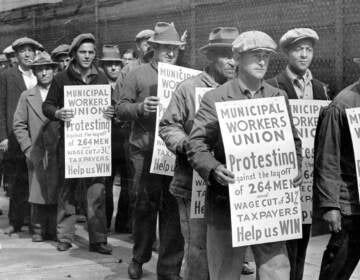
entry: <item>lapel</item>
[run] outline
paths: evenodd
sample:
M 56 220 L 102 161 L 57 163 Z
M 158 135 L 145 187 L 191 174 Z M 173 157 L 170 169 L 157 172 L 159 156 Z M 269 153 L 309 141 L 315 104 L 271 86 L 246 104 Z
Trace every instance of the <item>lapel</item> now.
M 30 90 L 27 98 L 30 106 L 39 118 L 44 122 L 48 121 L 47 120 L 42 111 L 42 103 L 43 103 L 41 98 L 40 91 L 38 87 L 39 86 L 36 86 Z
M 11 82 L 15 85 L 14 86 L 18 88 L 20 93 L 26 90 L 26 86 L 24 80 L 22 76 L 22 74 L 18 68 L 19 67 L 15 67 L 11 73 L 13 81 Z
M 279 74 L 276 78 L 277 82 L 279 85 L 281 89 L 285 90 L 287 94 L 289 99 L 298 99 L 298 97 L 296 93 L 292 83 L 290 79 L 286 74 L 284 70 L 283 72 Z

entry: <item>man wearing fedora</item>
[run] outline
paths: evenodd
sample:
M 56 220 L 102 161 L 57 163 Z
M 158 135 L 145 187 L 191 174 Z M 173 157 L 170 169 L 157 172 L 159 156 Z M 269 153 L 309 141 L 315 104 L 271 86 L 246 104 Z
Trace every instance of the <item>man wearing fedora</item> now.
M 313 30 L 309 28 L 297 28 L 287 31 L 280 39 L 279 44 L 281 49 L 287 58 L 288 63 L 284 71 L 268 81 L 272 86 L 277 87 L 283 90 L 287 93 L 289 99 L 326 100 L 328 99 L 325 88 L 323 83 L 314 78 L 309 68 L 311 64 L 313 57 L 315 43 L 319 40 L 318 34 Z M 290 240 L 286 242 L 291 267 L 290 280 L 301 280 L 303 277 L 304 265 L 306 256 L 306 252 L 311 233 L 311 224 L 303 224 L 302 229 L 303 237 L 299 239 Z
M 15 52 L 18 62 L 17 67 L 11 67 L 4 71 L 0 75 L 0 146 L 3 146 L 6 151 L 5 158 L 6 163 L 5 168 L 5 172 L 9 177 L 9 195 L 10 199 L 9 210 L 9 227 L 5 229 L 5 233 L 9 234 L 20 231 L 26 219 L 30 218 L 30 209 L 28 201 L 29 190 L 27 168 L 24 154 L 22 152 L 13 132 L 13 117 L 20 96 L 23 91 L 33 88 L 37 84 L 37 80 L 31 69 L 31 65 L 34 59 L 36 50 L 43 50 L 43 46 L 39 43 L 31 38 L 24 37 L 16 40 L 12 43 L 12 47 Z
M 195 117 L 193 127 L 186 145 L 188 159 L 191 165 L 207 183 L 206 207 L 207 227 L 207 251 L 210 276 L 210 280 L 238 280 L 241 274 L 244 255 L 247 247 L 232 247 L 228 183 L 234 183 L 234 174 L 225 167 L 225 156 L 215 103 L 224 101 L 286 96 L 285 92 L 270 85 L 262 80 L 267 70 L 271 53 L 275 52 L 277 46 L 273 39 L 265 33 L 260 31 L 247 31 L 239 35 L 232 44 L 232 48 L 237 72 L 235 78 L 225 83 L 217 88 L 206 93 L 202 100 L 200 108 Z M 258 280 L 288 280 L 290 275 L 290 267 L 286 249 L 285 242 L 276 242 L 256 245 L 251 246 L 255 259 Z M 301 162 L 301 143 L 290 117 L 299 165 Z M 302 176 L 300 172 L 294 180 L 294 185 L 298 186 L 302 180 Z
M 178 279 L 182 263 L 184 242 L 181 233 L 178 208 L 176 200 L 169 192 L 171 177 L 149 173 L 155 135 L 156 113 L 159 102 L 157 95 L 158 73 L 157 62 L 175 64 L 177 60 L 180 46 L 184 44 L 180 39 L 174 25 L 164 22 L 158 22 L 155 27 L 155 33 L 148 41 L 154 49 L 154 55 L 151 62 L 140 66 L 128 74 L 125 79 L 123 88 L 120 92 L 120 98 L 116 108 L 116 113 L 120 120 L 132 121 L 129 143 L 129 150 L 132 172 L 132 186 L 135 196 L 133 216 L 133 234 L 134 238 L 133 257 L 128 269 L 130 279 L 140 279 L 142 275 L 142 265 L 150 260 L 152 253 L 152 246 L 156 236 L 157 216 L 159 212 L 159 229 L 160 239 L 159 256 L 157 266 L 158 280 L 171 280 Z
M 29 201 L 31 204 L 31 223 L 33 232 L 32 239 L 33 242 L 39 242 L 45 240 L 56 240 L 56 217 L 57 209 L 58 173 L 57 158 L 56 154 L 58 142 L 59 122 L 51 122 L 43 115 L 42 108 L 42 104 L 46 97 L 57 67 L 57 63 L 53 62 L 49 54 L 45 52 L 40 52 L 35 58 L 31 66 L 38 82 L 36 86 L 23 92 L 20 97 L 14 116 L 14 133 L 22 151 L 25 154 L 29 177 Z
M 81 34 L 74 38 L 69 51 L 73 59 L 66 70 L 56 75 L 51 85 L 46 99 L 42 105 L 44 115 L 51 120 L 60 120 L 62 125 L 58 151 L 59 165 L 59 169 L 61 173 L 59 185 L 60 187 L 59 192 L 57 222 L 57 236 L 58 240 L 57 249 L 60 251 L 65 251 L 72 247 L 72 242 L 74 238 L 76 217 L 75 213 L 74 196 L 75 190 L 79 185 L 83 185 L 87 188 L 86 193 L 89 242 L 89 250 L 105 254 L 111 254 L 112 249 L 107 243 L 107 235 L 105 205 L 105 177 L 100 177 L 64 179 L 64 141 L 63 128 L 64 122 L 70 122 L 74 115 L 72 110 L 64 107 L 64 86 L 71 85 L 84 85 L 107 84 L 107 77 L 94 65 L 95 53 L 95 39 L 93 35 L 89 33 Z M 104 117 L 112 118 L 114 109 L 104 111 Z
M 193 171 L 186 157 L 185 143 L 191 130 L 195 115 L 195 91 L 196 87 L 204 87 L 215 88 L 222 84 L 228 80 L 234 78 L 235 72 L 235 64 L 232 55 L 232 43 L 239 34 L 238 29 L 233 27 L 217 27 L 211 31 L 208 43 L 200 49 L 200 52 L 205 55 L 210 62 L 203 72 L 196 76 L 186 80 L 179 85 L 173 95 L 160 123 L 159 133 L 169 150 L 176 154 L 176 163 L 174 176 L 170 185 L 170 191 L 177 199 L 179 209 L 182 233 L 185 241 L 185 261 L 184 280 L 206 280 L 209 278 L 206 249 L 206 224 L 205 219 L 190 219 L 191 193 Z
M 51 52 L 51 57 L 53 60 L 53 61 L 58 63 L 58 71 L 60 72 L 66 69 L 69 64 L 71 59 L 69 53 L 69 51 L 70 45 L 66 44 L 62 44 L 58 46 Z

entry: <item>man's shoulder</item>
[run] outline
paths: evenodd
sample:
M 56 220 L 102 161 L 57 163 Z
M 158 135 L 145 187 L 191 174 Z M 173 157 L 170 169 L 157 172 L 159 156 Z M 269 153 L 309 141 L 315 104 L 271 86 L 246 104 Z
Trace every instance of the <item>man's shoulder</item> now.
M 20 76 L 21 74 L 20 69 L 19 71 L 18 67 L 11 67 L 5 70 L 0 73 L 0 76 L 7 78 L 12 76 L 15 75 Z
M 267 97 L 283 96 L 287 97 L 287 95 L 286 91 L 267 82 L 263 82 L 263 84 L 266 98 Z
M 339 108 L 340 109 L 349 108 L 360 105 L 360 85 L 359 81 L 356 82 L 348 86 L 339 92 L 337 96 L 334 99 L 331 104 L 331 106 L 335 106 Z

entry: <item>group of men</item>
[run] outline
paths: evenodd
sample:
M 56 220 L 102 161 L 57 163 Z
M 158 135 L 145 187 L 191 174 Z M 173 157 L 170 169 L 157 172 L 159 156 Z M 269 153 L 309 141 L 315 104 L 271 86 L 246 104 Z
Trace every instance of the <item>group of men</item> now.
M 57 250 L 62 251 L 70 250 L 74 238 L 77 206 L 76 189 L 83 188 L 89 235 L 89 250 L 110 255 L 112 250 L 106 240 L 113 212 L 112 186 L 116 169 L 120 173 L 122 190 L 115 228 L 133 233 L 133 255 L 127 271 L 131 279 L 140 279 L 143 274 L 142 265 L 150 260 L 158 223 L 159 237 L 157 280 L 181 279 L 180 272 L 183 265 L 183 279 L 240 280 L 246 247 L 232 247 L 228 184 L 234 183 L 234 174 L 226 166 L 224 147 L 215 104 L 219 102 L 283 96 L 286 101 L 296 150 L 299 173 L 293 180 L 294 187 L 300 187 L 303 179 L 301 169 L 302 156 L 301 142 L 293 123 L 288 99 L 328 100 L 325 85 L 313 77 L 309 67 L 312 61 L 318 34 L 310 28 L 297 28 L 287 31 L 279 40 L 280 49 L 287 58 L 287 66 L 281 73 L 267 81 L 264 80 L 271 56 L 277 49 L 277 44 L 269 35 L 260 31 L 248 31 L 240 34 L 236 27 L 217 27 L 210 32 L 207 44 L 199 49 L 199 53 L 205 56 L 208 62 L 201 73 L 182 82 L 178 85 L 159 124 L 159 134 L 170 151 L 176 155 L 174 177 L 151 173 L 150 168 L 153 152 L 156 127 L 156 113 L 160 105 L 158 94 L 158 66 L 159 62 L 175 65 L 186 42 L 178 33 L 173 23 L 158 22 L 152 30 L 143 30 L 135 37 L 138 59 L 125 66 L 117 46 L 104 45 L 98 68 L 95 62 L 96 40 L 92 34 L 79 34 L 70 45 L 60 45 L 49 55 L 40 43 L 30 38 L 20 38 L 11 44 L 19 64 L 0 73 L 0 146 L 6 153 L 7 168 L 12 171 L 9 191 L 10 201 L 8 233 L 20 231 L 29 213 L 33 241 L 57 240 Z M 314 194 L 317 199 L 314 207 L 320 210 L 332 235 L 322 261 L 320 279 L 349 279 L 360 257 L 358 234 L 360 230 L 358 218 L 360 212 L 354 156 L 345 109 L 360 106 L 360 85 L 356 83 L 341 92 L 328 107 L 321 112 L 317 129 L 315 159 Z M 112 102 L 103 113 L 104 118 L 112 120 L 113 177 L 64 179 L 64 125 L 74 117 L 74 112 L 64 105 L 64 85 L 95 85 L 111 84 Z M 311 232 L 311 225 L 303 225 L 303 238 L 249 246 L 255 258 L 257 280 L 282 279 L 301 280 L 303 276 L 306 252 Z M 205 219 L 190 219 L 193 170 L 197 171 L 207 184 Z M 199 87 L 212 88 L 202 99 L 200 107 L 196 112 L 195 89 Z

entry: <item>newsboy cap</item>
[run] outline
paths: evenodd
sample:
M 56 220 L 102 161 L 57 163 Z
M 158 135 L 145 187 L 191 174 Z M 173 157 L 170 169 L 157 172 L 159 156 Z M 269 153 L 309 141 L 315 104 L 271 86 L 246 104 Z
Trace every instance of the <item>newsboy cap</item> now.
M 260 31 L 252 30 L 254 31 L 249 31 L 241 33 L 235 40 L 232 44 L 232 48 L 233 52 L 241 53 L 246 52 L 258 50 L 263 50 L 271 52 L 276 52 L 277 45 L 271 37 L 267 34 L 261 31 Z
M 303 39 L 309 39 L 313 41 L 313 43 L 317 42 L 319 39 L 317 32 L 312 29 L 308 28 L 296 28 L 289 30 L 280 38 L 279 43 L 280 46 L 282 50 L 287 50 L 292 45 L 296 42 Z
M 44 50 L 44 47 L 40 43 L 35 40 L 31 38 L 26 37 L 22 37 L 15 40 L 12 44 L 12 48 L 13 48 L 15 52 L 17 51 L 19 47 L 26 45 L 30 45 L 36 50 L 40 50 L 40 51 Z
M 90 33 L 83 33 L 81 34 L 80 34 L 74 38 L 70 46 L 69 53 L 71 54 L 77 50 L 83 42 L 92 42 L 94 45 L 96 42 L 95 37 Z
M 11 45 L 7 46 L 3 51 L 3 52 L 5 55 L 14 54 L 15 52 Z
M 232 44 L 239 34 L 238 28 L 234 27 L 216 27 L 210 32 L 209 36 L 209 40 L 207 44 L 199 49 L 200 52 L 205 54 L 205 53 L 211 49 L 226 48 L 232 48 Z
M 173 23 L 162 22 L 158 22 L 155 26 L 153 35 L 148 41 L 149 44 L 155 44 L 174 45 L 181 46 L 185 44 L 186 44 L 186 42 L 180 41 L 180 38 L 178 32 L 177 32 Z
M 42 66 L 47 65 L 51 66 L 55 68 L 58 64 L 52 60 L 50 55 L 45 51 L 41 51 L 43 52 L 39 52 L 35 57 L 33 63 L 32 61 L 31 67 L 34 68 L 38 66 Z
M 136 34 L 135 39 L 135 41 L 139 41 L 144 39 L 148 39 L 152 37 L 154 33 L 154 31 L 149 29 L 144 29 L 146 30 L 143 30 Z
M 51 55 L 52 59 L 54 59 L 58 56 L 63 55 L 68 55 L 69 53 L 70 45 L 66 44 L 62 44 L 56 47 L 56 48 L 52 50 Z

